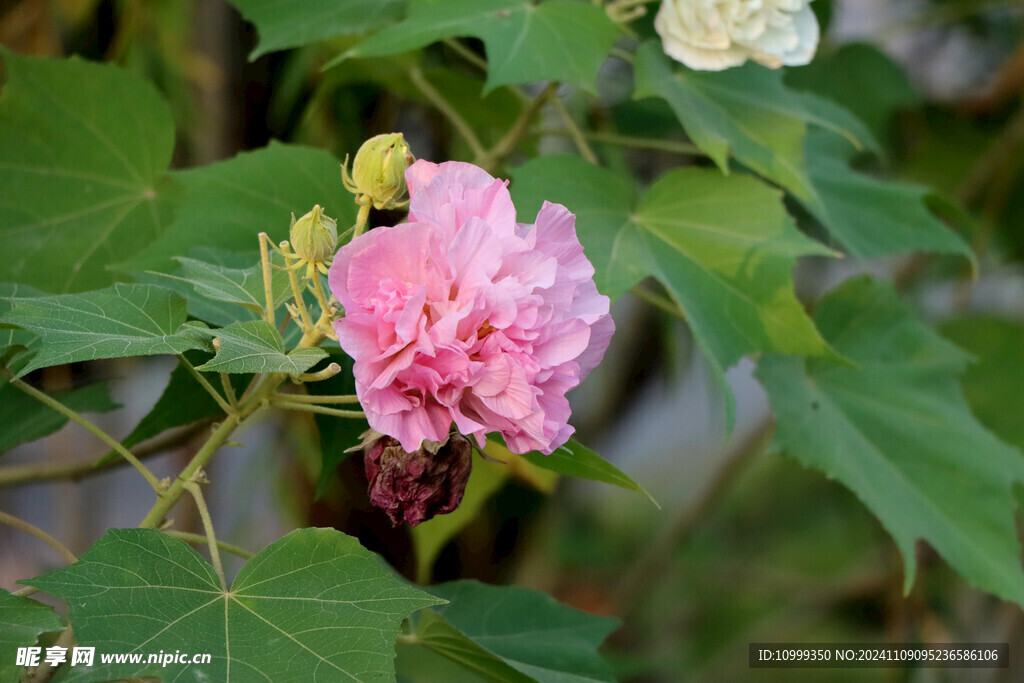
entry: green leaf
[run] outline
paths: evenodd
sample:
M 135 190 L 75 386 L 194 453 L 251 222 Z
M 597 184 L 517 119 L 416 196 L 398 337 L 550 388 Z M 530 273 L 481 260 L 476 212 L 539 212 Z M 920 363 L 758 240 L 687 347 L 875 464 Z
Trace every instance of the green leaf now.
M 17 681 L 20 668 L 15 664 L 17 648 L 35 646 L 41 634 L 60 630 L 64 626 L 51 607 L 26 597 L 16 596 L 0 588 L 0 680 L 9 681 Z
M 294 375 L 305 373 L 320 360 L 328 356 L 327 352 L 319 348 L 296 348 L 286 354 L 283 340 L 276 328 L 264 320 L 237 323 L 212 331 L 219 346 L 215 357 L 197 369 L 208 372 L 245 373 L 253 374 L 282 372 Z
M 231 0 L 245 18 L 257 27 L 260 37 L 259 45 L 250 54 L 251 61 L 269 52 L 312 44 L 325 38 L 366 32 L 399 18 L 404 10 L 405 0 L 297 0 L 282 2 L 278 0 Z
M 394 643 L 401 620 L 414 611 L 441 601 L 397 580 L 354 539 L 331 529 L 297 529 L 263 550 L 241 568 L 229 592 L 223 591 L 213 568 L 186 544 L 152 529 L 111 529 L 83 555 L 76 564 L 25 582 L 68 601 L 70 621 L 80 642 L 101 645 L 111 652 L 205 652 L 213 655 L 210 665 L 109 664 L 71 669 L 68 681 L 94 681 L 149 676 L 178 681 L 375 681 L 393 678 Z
M 976 361 L 969 365 L 963 377 L 963 390 L 965 398 L 980 422 L 1001 438 L 1020 449 L 1024 449 L 1024 411 L 1019 400 L 1024 393 L 1024 326 L 1011 320 L 985 316 L 967 316 L 948 321 L 941 326 L 942 334 L 975 356 Z
M 340 162 L 328 153 L 304 147 L 271 142 L 267 147 L 207 166 L 174 173 L 174 177 L 184 189 L 183 202 L 173 222 L 158 240 L 119 267 L 131 271 L 157 270 L 167 272 L 173 268 L 175 258 L 188 254 L 197 246 L 243 252 L 257 258 L 259 247 L 257 234 L 264 231 L 277 242 L 288 238 L 291 215 L 301 216 L 318 203 L 345 229 L 355 223 L 356 205 L 340 183 Z
M 68 422 L 68 418 L 8 383 L 4 378 L 0 377 L 0 424 L 5 426 L 0 432 L 0 455 L 18 445 L 39 439 L 60 429 Z M 101 413 L 111 411 L 121 407 L 110 398 L 108 382 L 96 382 L 79 388 L 51 394 L 53 398 L 69 408 L 81 413 Z
M 240 304 L 250 310 L 261 313 L 266 305 L 262 267 L 259 263 L 247 268 L 241 269 L 230 268 L 185 257 L 175 259 L 182 264 L 181 277 L 189 281 L 201 296 L 217 301 Z M 291 297 L 289 278 L 285 271 L 273 269 L 271 275 L 273 306 L 275 310 Z
M 614 680 L 610 668 L 596 651 L 606 637 L 619 626 L 617 620 L 587 614 L 561 604 L 548 595 L 524 588 L 491 586 L 474 581 L 458 581 L 430 587 L 430 592 L 449 601 L 447 605 L 433 609 L 450 628 L 442 628 L 435 619 L 428 617 L 422 634 L 417 630 L 414 634 L 419 643 L 477 672 L 485 662 L 481 649 L 527 677 L 540 683 L 583 683 Z
M 798 231 L 783 207 L 781 193 L 746 175 L 723 176 L 712 170 L 690 168 L 671 171 L 657 180 L 637 205 L 632 202 L 632 189 L 622 177 L 573 157 L 550 155 L 527 163 L 514 171 L 511 190 L 520 211 L 519 220 L 527 222 L 544 199 L 564 204 L 577 215 L 577 233 L 596 269 L 595 279 L 604 292 L 615 298 L 646 276 L 658 278 L 678 304 L 722 384 L 725 371 L 747 353 L 776 351 L 797 354 L 823 354 L 827 349 L 793 292 L 792 270 L 798 255 L 831 253 Z
M 170 291 L 149 285 L 116 284 L 109 288 L 92 292 L 10 300 L 11 308 L 1 321 L 19 326 L 40 336 L 41 342 L 37 354 L 17 375 L 21 376 L 39 368 L 81 361 L 123 357 L 181 353 L 187 350 L 208 348 L 207 333 L 200 328 L 186 323 L 186 301 Z
M 168 107 L 152 86 L 120 68 L 81 61 L 24 58 L 0 49 L 8 77 L 0 103 L 0 236 L 4 240 L 6 256 L 0 264 L 0 280 L 16 281 L 57 293 L 105 287 L 116 279 L 106 267 L 133 254 L 160 235 L 167 221 L 161 180 L 171 157 L 175 131 Z
M 661 97 L 669 103 L 689 136 L 724 172 L 728 172 L 730 153 L 745 165 L 801 197 L 811 197 L 812 190 L 803 168 L 803 141 L 809 124 L 829 130 L 846 138 L 859 147 L 877 149 L 873 136 L 859 120 L 837 105 L 810 95 L 790 91 L 783 85 L 781 73 L 753 64 L 720 72 L 693 71 L 681 66 L 674 68 L 657 41 L 648 41 L 637 50 L 635 97 Z
M 808 176 L 813 186 L 813 200 L 800 200 L 828 229 L 836 240 L 852 255 L 863 258 L 920 251 L 958 254 L 973 259 L 969 245 L 926 209 L 923 200 L 931 191 L 924 187 L 893 181 L 884 181 L 850 170 L 849 161 L 852 151 L 843 141 L 825 134 L 809 135 L 805 145 Z
M 520 456 L 535 466 L 565 475 L 609 484 L 640 493 L 647 497 L 656 507 L 660 507 L 653 497 L 641 486 L 616 467 L 574 439 L 570 440 L 549 455 L 533 451 Z
M 1015 482 L 1024 482 L 1024 456 L 994 437 L 975 420 L 961 394 L 958 377 L 969 360 L 966 354 L 919 321 L 889 286 L 863 276 L 844 283 L 820 302 L 814 317 L 826 339 L 857 367 L 816 359 L 806 360 L 768 356 L 761 360 L 757 374 L 766 389 L 777 420 L 777 446 L 806 465 L 816 467 L 853 490 L 893 536 L 905 559 L 907 589 L 914 583 L 916 539 L 923 538 L 974 585 L 1006 599 L 1024 602 L 1024 584 L 1011 490 Z
M 900 66 L 876 47 L 866 43 L 841 45 L 837 50 L 819 53 L 811 64 L 801 68 L 786 70 L 785 83 L 799 90 L 808 90 L 824 96 L 842 105 L 867 124 L 877 138 L 885 138 L 889 128 L 889 121 L 897 110 L 917 103 L 919 99 Z
M 484 41 L 489 66 L 485 93 L 499 86 L 550 80 L 573 84 L 593 94 L 598 70 L 610 51 L 618 34 L 618 29 L 602 8 L 586 3 L 567 0 L 554 0 L 536 5 L 530 0 L 410 0 L 406 20 L 375 35 L 347 52 L 340 58 L 385 56 L 420 48 L 445 38 L 472 36 Z
M 439 515 L 414 527 L 410 531 L 416 555 L 416 576 L 418 581 L 426 583 L 430 581 L 432 568 L 438 556 L 447 544 L 463 529 L 476 518 L 488 500 L 503 486 L 509 475 L 508 468 L 501 464 L 485 460 L 474 452 L 471 472 L 462 501 L 457 509 L 449 514 Z
M 455 628 L 436 612 L 430 609 L 424 609 L 416 615 L 415 629 L 410 635 L 413 640 L 407 641 L 426 648 L 443 656 L 464 670 L 474 673 L 484 680 L 500 683 L 531 683 L 537 680 L 520 672 L 466 636 Z M 448 681 L 452 681 L 452 674 L 449 674 Z
M 46 296 L 44 292 L 28 286 L 16 283 L 0 283 L 0 320 L 10 311 L 12 304 L 10 299 Z M 28 347 L 38 340 L 37 336 L 23 329 L 0 324 L 0 355 L 4 354 L 9 348 L 19 346 Z

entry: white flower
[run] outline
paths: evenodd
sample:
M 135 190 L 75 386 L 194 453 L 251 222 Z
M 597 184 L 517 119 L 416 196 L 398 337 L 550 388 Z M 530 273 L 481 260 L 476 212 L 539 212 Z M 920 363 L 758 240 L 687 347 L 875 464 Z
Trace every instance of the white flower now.
M 655 28 L 661 37 L 666 54 L 689 67 L 698 70 L 721 70 L 740 65 L 750 59 L 772 68 L 808 64 L 813 56 L 819 40 L 819 26 L 807 0 L 664 0 L 655 20 Z

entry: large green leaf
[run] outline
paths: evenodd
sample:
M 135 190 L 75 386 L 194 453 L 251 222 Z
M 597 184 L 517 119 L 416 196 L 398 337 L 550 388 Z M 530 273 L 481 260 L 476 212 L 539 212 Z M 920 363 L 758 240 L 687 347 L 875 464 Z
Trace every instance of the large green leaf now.
M 355 222 L 356 206 L 340 182 L 340 162 L 324 151 L 272 142 L 269 146 L 208 166 L 175 173 L 174 177 L 184 188 L 183 202 L 173 222 L 160 239 L 121 266 L 127 270 L 172 270 L 174 258 L 189 255 L 195 247 L 217 248 L 248 253 L 255 257 L 258 253 L 258 233 L 266 232 L 276 241 L 287 239 L 292 213 L 300 217 L 318 203 L 345 229 Z
M 790 91 L 784 86 L 780 73 L 754 64 L 719 72 L 692 71 L 683 67 L 674 68 L 656 40 L 642 44 L 636 55 L 636 97 L 661 97 L 669 103 L 692 140 L 713 159 L 722 170 L 728 172 L 730 155 L 760 174 L 778 183 L 798 196 L 811 197 L 812 191 L 803 166 L 803 141 L 809 124 L 830 130 L 865 148 L 877 148 L 873 136 L 859 120 L 837 105 L 810 95 Z
M 298 348 L 286 353 L 283 340 L 276 328 L 264 320 L 237 323 L 212 331 L 217 343 L 217 352 L 214 358 L 197 369 L 208 372 L 244 373 L 253 374 L 283 372 L 299 376 L 329 354 L 321 348 Z
M 423 647 L 444 657 L 464 671 L 458 673 L 448 672 L 440 679 L 430 671 L 417 672 L 416 681 L 444 680 L 448 682 L 465 679 L 474 681 L 481 680 L 499 683 L 535 683 L 536 679 L 519 672 L 496 655 L 490 652 L 456 629 L 435 611 L 426 608 L 416 615 L 413 631 L 403 640 L 403 644 Z M 399 660 L 404 654 L 399 650 Z M 468 676 L 463 672 L 470 672 Z
M 966 399 L 979 421 L 1001 438 L 1024 450 L 1024 404 L 1019 400 L 1024 393 L 1024 326 L 1014 321 L 988 316 L 966 316 L 946 322 L 940 329 L 944 335 L 975 356 L 975 362 L 969 365 L 963 377 L 963 391 Z
M 26 285 L 14 283 L 0 283 L 0 320 L 10 311 L 12 304 L 10 300 L 16 298 L 25 298 L 45 296 L 44 292 Z M 4 353 L 11 347 L 17 346 L 28 347 L 34 344 L 38 337 L 30 332 L 16 327 L 0 324 L 0 354 Z
M 161 234 L 168 220 L 161 197 L 163 174 L 171 158 L 175 128 L 166 105 L 151 85 L 116 67 L 79 61 L 22 58 L 1 50 L 8 79 L 0 99 L 0 236 L 5 242 L 5 257 L 0 264 L 0 280 L 19 281 L 52 292 L 80 291 L 109 285 L 115 278 L 107 267 L 132 255 Z
M 524 588 L 491 586 L 474 581 L 459 581 L 430 587 L 430 592 L 449 601 L 447 605 L 433 609 L 443 622 L 435 616 L 420 621 L 413 635 L 416 642 L 445 656 L 478 673 L 486 672 L 493 679 L 502 669 L 488 655 L 538 683 L 589 683 L 614 680 L 611 670 L 596 650 L 618 624 L 616 620 L 587 614 L 561 604 L 548 595 Z M 517 682 L 523 677 L 509 677 Z
M 231 0 L 246 19 L 257 26 L 261 41 L 249 57 L 254 59 L 268 52 L 307 45 L 329 37 L 367 32 L 401 16 L 406 0 Z
M 712 170 L 691 168 L 672 171 L 658 179 L 637 205 L 630 186 L 623 178 L 571 156 L 548 156 L 528 162 L 513 173 L 512 190 L 522 221 L 529 221 L 544 199 L 564 204 L 577 215 L 577 233 L 596 269 L 595 279 L 604 292 L 615 298 L 644 277 L 655 276 L 675 299 L 719 376 L 746 353 L 777 351 L 798 354 L 823 354 L 827 348 L 794 295 L 791 271 L 798 255 L 831 253 L 798 231 L 782 205 L 781 193 L 746 175 L 723 176 Z
M 213 568 L 185 543 L 151 529 L 112 529 L 73 565 L 26 582 L 68 601 L 69 617 L 78 640 L 112 652 L 204 652 L 213 655 L 210 665 L 109 664 L 70 669 L 69 681 L 94 681 L 149 676 L 178 681 L 384 681 L 393 678 L 394 643 L 401 620 L 417 609 L 437 604 L 441 601 L 397 580 L 354 539 L 331 529 L 298 529 L 267 547 L 242 567 L 228 593 L 222 589 Z
M 18 374 L 20 376 L 39 368 L 81 361 L 123 357 L 181 353 L 187 350 L 207 348 L 209 335 L 199 327 L 185 323 L 186 303 L 184 299 L 165 289 L 148 285 L 118 283 L 106 289 L 79 294 L 69 294 L 43 297 L 10 299 L 11 309 L 0 320 L 29 330 L 42 338 L 37 353 Z
M 20 667 L 16 666 L 17 648 L 35 646 L 41 634 L 60 630 L 64 626 L 51 607 L 25 597 L 15 596 L 0 588 L 0 681 L 17 681 Z
M 972 258 L 968 244 L 926 209 L 923 200 L 931 192 L 925 187 L 893 181 L 885 181 L 851 170 L 848 160 L 854 151 L 844 141 L 828 134 L 820 133 L 808 135 L 805 146 L 807 171 L 813 190 L 813 198 L 800 200 L 828 229 L 832 235 L 850 254 L 862 258 L 911 252 L 917 250 L 957 254 Z
M 186 257 L 176 258 L 182 265 L 180 277 L 190 282 L 198 294 L 216 301 L 239 304 L 256 313 L 264 311 L 266 304 L 262 266 L 258 263 L 243 269 L 230 268 Z M 271 284 L 272 306 L 276 311 L 292 294 L 287 273 L 282 270 L 273 269 L 270 276 Z
M 645 489 L 612 464 L 578 442 L 571 438 L 567 443 L 557 449 L 548 456 L 535 451 L 527 453 L 520 456 L 535 466 L 564 475 L 606 483 L 643 494 L 657 506 L 657 502 Z
M 820 360 L 767 356 L 757 368 L 777 419 L 777 445 L 789 455 L 850 487 L 879 519 L 898 544 L 906 564 L 906 587 L 911 587 L 915 572 L 915 540 L 924 538 L 973 584 L 998 596 L 1024 603 L 1024 576 L 1014 521 L 1012 485 L 1024 482 L 1024 455 L 997 439 L 974 419 L 961 394 L 958 379 L 969 357 L 921 322 L 890 288 L 865 276 L 844 283 L 821 302 L 814 317 L 825 338 L 856 367 Z
M 0 377 L 0 422 L 4 427 L 0 432 L 0 455 L 17 445 L 39 439 L 60 429 L 68 422 L 68 418 L 8 383 L 4 378 Z M 108 382 L 96 382 L 79 388 L 51 394 L 53 398 L 69 408 L 81 413 L 100 413 L 112 411 L 120 407 L 110 396 Z
M 609 53 L 618 33 L 617 27 L 599 6 L 571 0 L 554 0 L 536 5 L 530 0 L 410 0 L 408 15 L 404 21 L 388 28 L 353 48 L 341 57 L 371 57 L 395 54 L 419 48 L 442 39 L 460 36 L 474 36 L 484 41 L 489 66 L 485 92 L 502 85 L 551 80 L 568 82 L 594 94 L 598 69 Z

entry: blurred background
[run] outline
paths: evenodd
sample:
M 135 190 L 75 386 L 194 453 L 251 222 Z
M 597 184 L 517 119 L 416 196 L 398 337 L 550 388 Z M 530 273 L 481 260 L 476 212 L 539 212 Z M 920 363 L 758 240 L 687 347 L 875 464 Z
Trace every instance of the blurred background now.
M 910 595 L 903 595 L 903 563 L 892 540 L 850 492 L 770 450 L 771 414 L 747 360 L 727 374 L 738 400 L 736 428 L 727 440 L 721 393 L 683 323 L 628 295 L 612 308 L 618 331 L 604 363 L 575 394 L 574 420 L 580 440 L 626 471 L 661 503 L 660 511 L 639 495 L 590 482 L 561 480 L 552 496 L 512 479 L 483 504 L 481 514 L 440 553 L 433 580 L 467 577 L 537 587 L 580 609 L 624 618 L 605 650 L 623 681 L 693 680 L 1024 681 L 1024 615 L 1019 608 L 973 590 L 923 544 L 918 547 L 919 576 Z M 797 267 L 798 292 L 809 302 L 849 274 L 866 268 L 892 278 L 954 341 L 981 355 L 999 346 L 1002 362 L 972 366 L 964 390 L 982 422 L 1014 445 L 1024 446 L 1024 138 L 1024 6 L 1017 0 L 815 0 L 825 34 L 815 62 L 786 74 L 789 85 L 831 97 L 860 115 L 889 150 L 885 162 L 866 168 L 934 187 L 942 210 L 968 232 L 981 264 L 976 280 L 948 263 L 919 258 L 862 263 L 808 260 Z M 401 57 L 371 62 L 353 60 L 324 72 L 321 67 L 351 43 L 343 39 L 248 60 L 258 36 L 231 5 L 221 0 L 0 0 L 0 45 L 22 55 L 80 57 L 116 63 L 154 82 L 172 107 L 177 127 L 176 168 L 206 165 L 275 139 L 323 148 L 343 159 L 373 133 L 403 131 L 417 157 L 437 160 L 468 158 L 468 151 L 409 78 Z M 298 526 L 333 526 L 355 535 L 410 577 L 415 573 L 408 533 L 368 506 L 359 459 L 345 460 L 319 487 L 322 454 L 315 421 L 268 419 L 240 434 L 241 445 L 212 463 L 208 498 L 219 537 L 255 550 Z M 81 482 L 20 482 L 15 469 L 91 462 L 104 451 L 86 432 L 72 424 L 51 437 L 5 454 L 0 462 L 0 507 L 40 526 L 80 554 L 109 526 L 136 526 L 152 502 L 130 469 L 81 474 Z M 756 642 L 1011 642 L 1011 669 L 997 670 L 749 670 L 746 645 Z M 172 359 L 139 359 L 48 369 L 31 380 L 53 392 L 99 377 L 111 379 L 121 410 L 96 419 L 110 434 L 125 435 L 156 402 L 174 365 Z M 518 113 L 519 101 L 503 89 L 482 100 L 463 62 L 441 45 L 431 47 L 431 80 L 464 115 L 486 146 L 496 141 Z M 565 92 L 576 114 L 613 120 L 623 133 L 678 135 L 678 122 L 662 101 L 631 101 L 631 85 L 613 58 L 601 74 L 599 100 Z M 30 537 L 0 526 L 0 586 L 13 591 L 15 581 L 61 565 L 59 555 Z M 678 162 L 660 152 L 601 150 L 645 181 Z M 186 432 L 151 465 L 159 476 L 174 475 L 197 444 Z M 540 152 L 569 150 L 569 141 L 551 134 L 527 141 Z M 189 505 L 176 509 L 176 528 L 200 530 Z M 411 681 L 420 661 L 400 664 Z

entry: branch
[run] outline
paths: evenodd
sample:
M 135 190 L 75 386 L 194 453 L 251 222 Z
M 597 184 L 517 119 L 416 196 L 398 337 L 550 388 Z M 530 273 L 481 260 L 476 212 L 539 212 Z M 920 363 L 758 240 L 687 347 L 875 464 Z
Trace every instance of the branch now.
M 441 94 L 428 81 L 418 65 L 409 70 L 410 79 L 413 84 L 438 110 L 441 114 L 445 116 L 459 135 L 464 139 L 475 157 L 479 158 L 486 155 L 486 150 L 469 125 Z
M 25 532 L 44 542 L 56 551 L 70 564 L 77 562 L 77 558 L 69 549 L 48 533 L 37 527 L 19 518 L 4 512 L 0 511 L 0 523 L 2 523 Z

